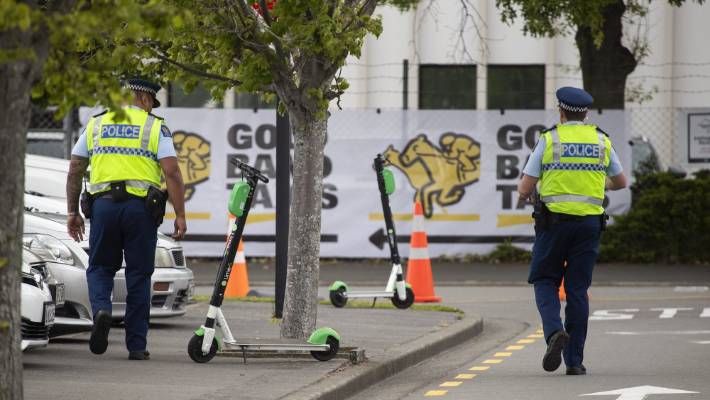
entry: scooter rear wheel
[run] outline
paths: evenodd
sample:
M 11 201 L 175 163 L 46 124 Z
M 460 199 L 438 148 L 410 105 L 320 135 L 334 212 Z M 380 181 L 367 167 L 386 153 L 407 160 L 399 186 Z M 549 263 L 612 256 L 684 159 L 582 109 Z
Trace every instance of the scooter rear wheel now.
M 210 361 L 216 354 L 218 347 L 217 339 L 214 338 L 209 352 L 205 355 L 202 351 L 202 345 L 204 337 L 194 334 L 188 344 L 188 354 L 191 359 L 195 362 L 200 363 L 205 363 Z
M 400 300 L 396 290 L 395 291 L 394 295 L 391 299 L 394 306 L 400 309 L 407 309 L 413 304 L 414 300 L 414 295 L 413 291 L 410 287 L 406 287 L 406 296 L 405 300 Z
M 347 291 L 345 287 L 340 287 L 336 290 L 331 290 L 329 294 L 330 296 L 330 300 L 333 306 L 337 308 L 341 308 L 345 306 L 347 302 L 347 297 L 343 294 Z
M 336 356 L 339 349 L 339 340 L 332 336 L 328 336 L 326 342 L 331 348 L 327 351 L 311 351 L 311 355 L 317 360 L 322 361 L 328 361 L 332 359 Z

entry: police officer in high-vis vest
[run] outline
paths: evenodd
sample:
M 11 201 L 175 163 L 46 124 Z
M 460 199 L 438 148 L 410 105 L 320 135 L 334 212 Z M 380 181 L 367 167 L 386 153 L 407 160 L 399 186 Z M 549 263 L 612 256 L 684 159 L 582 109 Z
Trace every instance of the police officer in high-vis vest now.
M 585 123 L 588 108 L 593 102 L 592 96 L 584 90 L 571 87 L 562 87 L 557 92 L 561 123 L 543 132 L 524 170 L 518 189 L 521 201 L 528 200 L 538 184 L 534 217 L 536 235 L 528 282 L 534 285 L 535 297 L 548 347 L 543 359 L 543 367 L 547 372 L 556 370 L 564 358 L 567 375 L 585 375 L 587 370 L 582 363 L 589 313 L 587 291 L 591 284 L 593 268 L 597 257 L 601 233 L 607 221 L 603 206 L 605 190 L 618 190 L 626 187 L 626 179 L 617 155 L 607 135 L 598 127 Z M 565 322 L 561 322 L 558 289 L 563 279 L 566 295 Z
M 125 277 L 127 288 L 125 323 L 125 340 L 130 360 L 149 360 L 146 340 L 149 325 L 151 281 L 154 266 L 157 231 L 165 211 L 165 202 L 169 196 L 176 215 L 173 238 L 183 239 L 186 229 L 184 202 L 184 187 L 170 131 L 161 118 L 150 113 L 160 104 L 155 95 L 161 88 L 157 84 L 141 79 L 130 79 L 124 85 L 134 93 L 133 104 L 122 108 L 122 117 L 110 110 L 91 117 L 73 150 L 67 182 L 68 214 L 68 232 L 76 241 L 83 240 L 84 223 L 78 209 L 83 176 L 90 165 L 90 178 L 81 202 L 82 211 L 91 221 L 89 266 L 86 273 L 94 320 L 89 349 L 96 354 L 103 354 L 107 349 L 112 307 L 111 299 L 115 275 L 125 258 Z M 163 177 L 167 186 L 167 194 L 160 190 Z

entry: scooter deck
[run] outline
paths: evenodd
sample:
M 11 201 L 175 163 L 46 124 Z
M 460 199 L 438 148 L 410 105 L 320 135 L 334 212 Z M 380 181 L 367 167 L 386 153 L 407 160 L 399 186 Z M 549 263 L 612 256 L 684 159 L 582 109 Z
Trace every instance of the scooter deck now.
M 381 291 L 355 291 L 351 292 L 342 292 L 343 297 L 350 299 L 355 298 L 391 298 L 395 296 L 395 292 Z
M 239 351 L 247 350 L 250 351 L 303 351 L 307 352 L 314 351 L 329 351 L 331 347 L 327 344 L 312 344 L 296 339 L 243 338 L 237 338 L 232 342 L 222 341 L 227 349 Z

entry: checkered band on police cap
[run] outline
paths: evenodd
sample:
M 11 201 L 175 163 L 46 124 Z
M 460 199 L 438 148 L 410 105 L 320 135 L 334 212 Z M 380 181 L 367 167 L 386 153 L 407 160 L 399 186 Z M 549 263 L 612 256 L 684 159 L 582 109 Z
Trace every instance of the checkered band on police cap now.
M 566 104 L 558 101 L 558 106 L 563 109 L 568 111 L 575 112 L 583 112 L 588 111 L 588 107 L 577 107 Z
M 129 83 L 125 86 L 129 89 L 136 91 L 141 91 L 150 93 L 154 95 L 158 92 L 154 89 L 147 86 L 133 83 Z

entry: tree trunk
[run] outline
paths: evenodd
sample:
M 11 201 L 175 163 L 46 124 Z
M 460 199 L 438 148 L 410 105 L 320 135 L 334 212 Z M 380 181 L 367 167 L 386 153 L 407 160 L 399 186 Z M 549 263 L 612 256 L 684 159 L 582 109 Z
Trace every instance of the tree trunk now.
M 603 15 L 604 20 L 603 29 L 604 38 L 600 47 L 596 47 L 590 27 L 580 26 L 577 31 L 575 39 L 580 53 L 580 62 L 583 78 L 584 87 L 594 98 L 594 108 L 618 109 L 624 109 L 626 80 L 629 74 L 633 72 L 638 63 L 631 51 L 622 45 L 623 28 L 622 17 L 627 8 L 622 0 L 618 0 L 604 8 Z
M 293 181 L 291 200 L 286 291 L 283 321 L 281 327 L 281 336 L 288 338 L 306 339 L 316 327 L 321 223 L 323 162 L 327 120 L 319 120 L 313 115 L 291 113 L 291 119 L 294 138 Z
M 0 399 L 22 399 L 22 362 L 20 346 L 21 338 L 20 292 L 21 250 L 21 238 L 23 231 L 24 156 L 25 152 L 26 134 L 29 122 L 30 106 L 30 90 L 31 86 L 29 77 L 31 66 L 26 62 L 15 62 L 7 64 L 0 64 L 0 111 L 0 153 L 0 186 L 4 192 L 0 199 L 0 266 L 0 372 Z M 0 34 L 0 44 L 8 35 Z
M 40 75 L 40 71 L 47 58 L 48 50 L 48 37 L 45 25 L 24 31 L 14 30 L 0 31 L 0 50 L 25 49 L 33 49 L 35 57 L 32 61 L 25 59 L 0 63 L 0 127 L 0 187 L 3 191 L 0 202 L 0 265 L 0 400 L 23 400 L 22 383 L 21 320 L 21 270 L 24 203 L 24 163 L 26 144 L 26 136 L 31 115 L 30 103 L 31 89 Z

